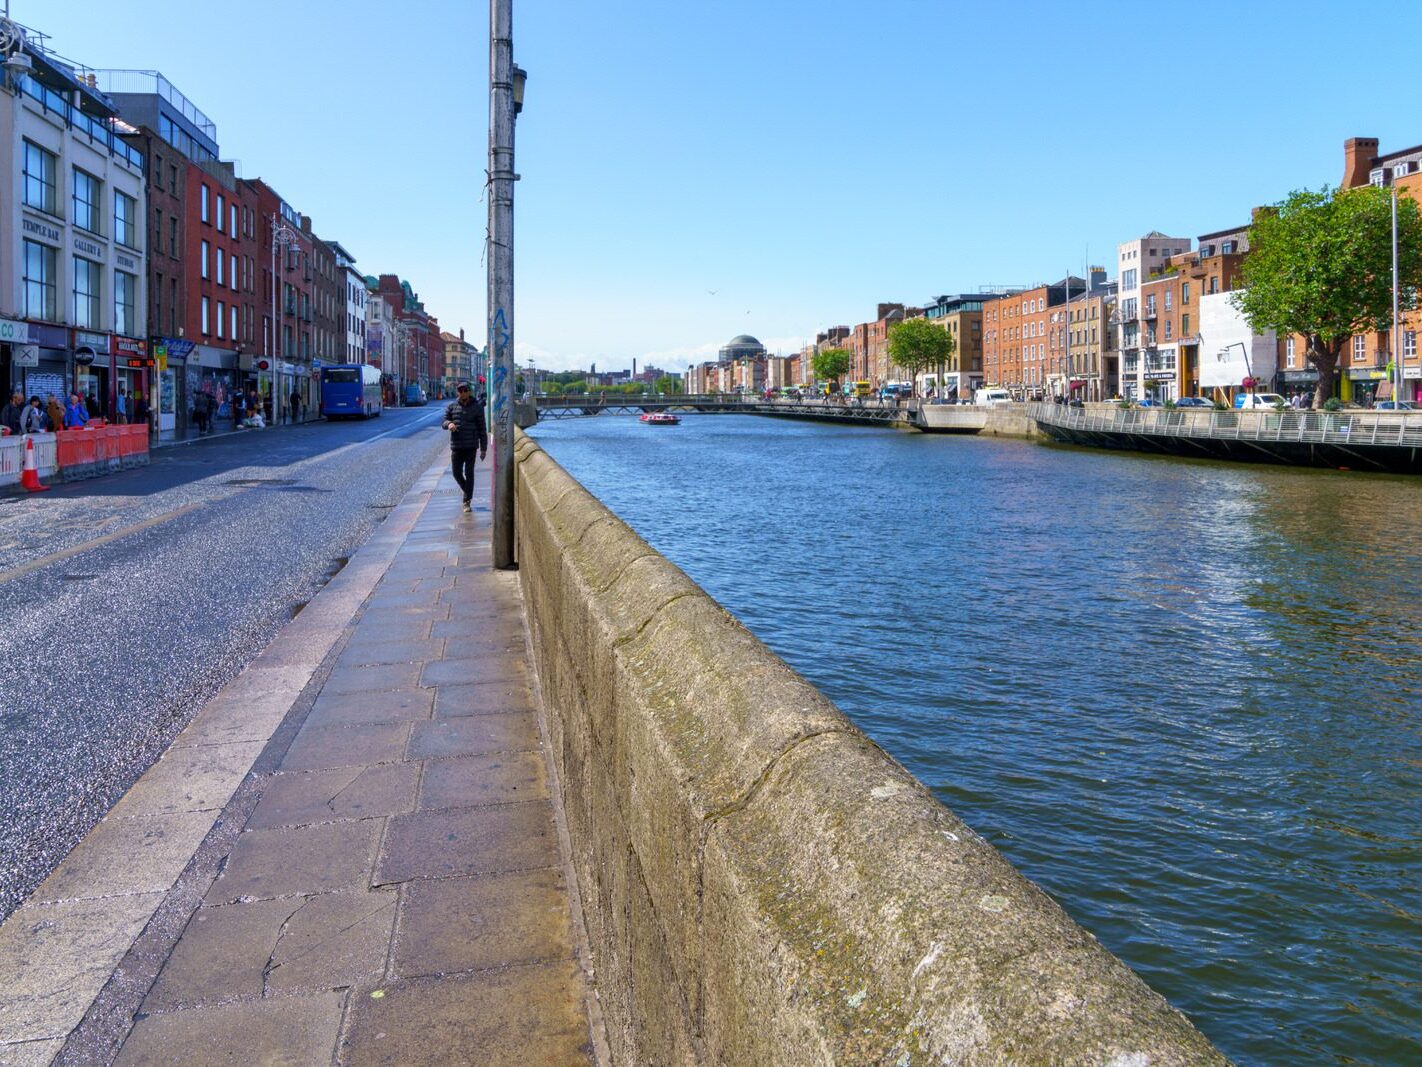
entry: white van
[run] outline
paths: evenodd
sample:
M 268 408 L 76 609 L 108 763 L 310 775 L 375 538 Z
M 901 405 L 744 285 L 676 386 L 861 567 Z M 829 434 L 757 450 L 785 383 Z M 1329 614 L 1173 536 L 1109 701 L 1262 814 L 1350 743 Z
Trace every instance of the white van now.
M 1234 409 L 1272 409 L 1286 405 L 1286 401 L 1281 395 L 1272 393 L 1255 393 L 1251 394 L 1241 393 L 1236 395 L 1234 403 Z
M 1010 392 L 1006 388 L 994 387 L 981 388 L 976 391 L 974 399 L 974 405 L 984 407 L 990 407 L 1002 404 L 1010 404 L 1012 400 Z

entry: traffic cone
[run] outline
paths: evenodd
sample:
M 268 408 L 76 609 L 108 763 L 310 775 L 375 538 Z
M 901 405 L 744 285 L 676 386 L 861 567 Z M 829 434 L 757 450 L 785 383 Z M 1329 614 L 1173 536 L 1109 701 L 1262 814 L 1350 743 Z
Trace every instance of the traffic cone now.
M 22 487 L 31 493 L 46 491 L 51 487 L 40 484 L 35 454 L 33 438 L 27 436 L 25 458 L 22 476 Z

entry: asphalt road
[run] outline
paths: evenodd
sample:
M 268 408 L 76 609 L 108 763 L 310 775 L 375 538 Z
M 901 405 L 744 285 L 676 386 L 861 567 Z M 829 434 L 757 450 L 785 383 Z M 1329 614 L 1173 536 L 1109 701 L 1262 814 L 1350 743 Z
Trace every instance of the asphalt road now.
M 448 443 L 437 425 L 439 407 L 390 410 L 376 420 L 247 432 L 157 451 L 149 467 L 65 486 L 34 497 L 0 497 L 0 918 L 8 915 L 161 754 L 203 701 L 243 668 L 340 567 Z

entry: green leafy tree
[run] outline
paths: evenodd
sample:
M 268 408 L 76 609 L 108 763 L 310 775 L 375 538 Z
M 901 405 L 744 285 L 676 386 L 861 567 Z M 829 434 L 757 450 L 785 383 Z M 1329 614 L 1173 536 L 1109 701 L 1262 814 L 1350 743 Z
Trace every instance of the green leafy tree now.
M 663 375 L 655 380 L 654 388 L 657 393 L 670 395 L 675 394 L 680 394 L 682 390 L 681 382 L 679 378 L 667 375 Z
M 925 318 L 911 318 L 890 326 L 888 337 L 888 354 L 892 363 L 902 368 L 912 381 L 920 373 L 930 368 L 939 368 L 939 378 L 942 379 L 942 368 L 951 357 L 956 347 L 955 340 L 948 331 Z
M 848 371 L 851 363 L 851 355 L 847 350 L 840 348 L 827 348 L 816 352 L 812 360 L 812 368 L 817 380 L 829 381 L 837 386 Z
M 1243 264 L 1243 285 L 1231 298 L 1256 333 L 1300 334 L 1307 340 L 1306 356 L 1320 374 L 1312 407 L 1321 409 L 1330 397 L 1340 354 L 1352 336 L 1388 329 L 1392 325 L 1391 191 L 1367 186 L 1348 190 L 1295 191 L 1280 205 L 1258 213 L 1249 231 L 1249 252 Z M 1398 203 L 1398 227 L 1400 307 L 1409 310 L 1415 306 L 1417 288 L 1422 285 L 1422 215 L 1411 197 L 1401 196 Z

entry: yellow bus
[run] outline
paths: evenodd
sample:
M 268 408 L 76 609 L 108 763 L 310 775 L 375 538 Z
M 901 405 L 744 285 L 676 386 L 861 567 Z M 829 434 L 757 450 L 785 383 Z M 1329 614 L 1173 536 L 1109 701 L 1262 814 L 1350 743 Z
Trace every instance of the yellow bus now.
M 857 397 L 869 397 L 872 393 L 872 382 L 867 381 L 856 381 L 851 383 L 847 391 L 851 395 Z

